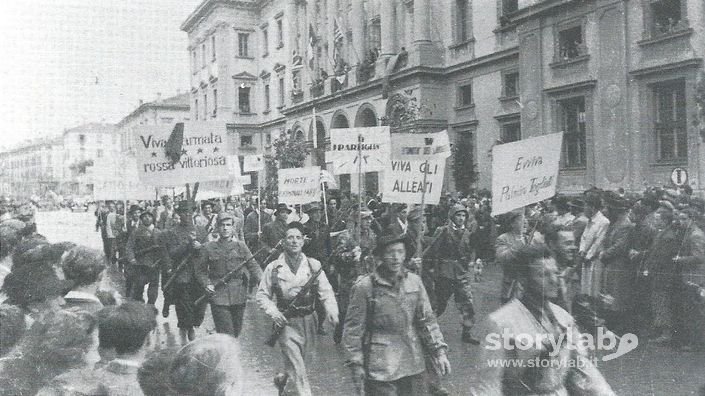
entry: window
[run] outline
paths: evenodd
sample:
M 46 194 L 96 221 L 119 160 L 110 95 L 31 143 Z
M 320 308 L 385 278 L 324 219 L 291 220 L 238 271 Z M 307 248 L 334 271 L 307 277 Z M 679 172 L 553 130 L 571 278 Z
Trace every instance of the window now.
M 269 111 L 271 107 L 270 94 L 270 85 L 265 83 L 264 88 L 265 110 L 268 111 Z
M 282 19 L 278 19 L 277 22 L 277 34 L 278 44 L 277 48 L 282 48 L 284 44 L 283 43 L 283 23 Z
M 455 30 L 455 39 L 456 43 L 461 43 L 466 41 L 469 39 L 468 24 L 468 0 L 456 0 Z
M 103 150 L 101 149 L 97 149 L 96 153 L 96 157 L 98 158 L 102 158 L 103 156 Z
M 206 66 L 207 62 L 206 61 L 206 46 L 205 41 L 201 46 L 201 66 L 202 68 Z
M 681 0 L 659 0 L 649 2 L 651 16 L 650 24 L 652 36 L 666 35 L 677 31 L 682 30 L 686 27 L 685 18 L 683 18 L 683 12 Z
M 266 136 L 266 143 L 267 145 L 271 145 L 272 142 L 271 133 L 267 133 Z
M 558 31 L 558 51 L 559 57 L 558 61 L 563 61 L 573 59 L 586 54 L 586 51 L 583 44 L 582 24 Z
M 250 104 L 250 87 L 239 86 L 238 91 L 239 109 L 240 113 L 250 113 L 251 109 Z
M 518 0 L 502 0 L 501 5 L 502 3 L 502 15 L 506 15 L 516 11 L 518 10 Z
M 86 140 L 86 136 L 83 134 L 79 134 L 78 138 L 79 142 L 81 145 L 85 144 Z
M 200 109 L 199 108 L 199 103 L 198 99 L 195 99 L 194 103 L 195 115 L 195 120 L 199 120 L 199 113 Z
M 262 42 L 263 50 L 263 57 L 266 57 L 268 54 L 268 32 L 267 28 L 263 28 L 262 31 L 262 36 L 263 44 Z
M 253 137 L 250 135 L 241 135 L 240 138 L 240 147 L 244 147 L 243 148 L 247 147 L 251 147 L 253 143 Z
M 685 84 L 684 80 L 675 80 L 654 85 L 653 89 L 654 93 L 655 105 L 654 113 L 655 117 L 654 129 L 656 137 L 656 151 L 658 160 L 682 160 L 687 159 L 687 132 L 686 111 Z
M 564 134 L 561 162 L 563 168 L 580 168 L 586 166 L 586 122 L 585 99 L 583 96 L 558 101 L 559 125 Z
M 279 106 L 284 108 L 285 104 L 285 85 L 284 78 L 280 78 L 279 81 Z
M 374 18 L 371 22 L 369 26 L 368 40 L 368 47 L 373 51 L 378 54 L 378 52 L 381 48 L 381 24 L 379 18 Z
M 457 103 L 458 107 L 465 107 L 473 105 L 472 87 L 472 83 L 467 83 L 458 87 L 458 92 Z
M 517 141 L 521 139 L 521 125 L 519 119 L 512 120 L 502 123 L 501 128 L 501 134 L 500 138 L 503 143 L 508 143 Z
M 196 72 L 197 68 L 197 56 L 196 49 L 193 49 L 191 52 L 191 57 L 192 69 L 194 73 Z
M 211 61 L 214 62 L 216 61 L 216 37 L 217 36 L 213 35 L 211 37 Z
M 502 97 L 515 97 L 519 96 L 519 75 L 518 71 L 511 71 L 503 74 L 503 88 Z
M 171 124 L 174 120 L 174 118 L 172 117 L 161 117 L 160 120 L 162 124 Z
M 203 97 L 203 119 L 206 120 L 208 119 L 208 98 L 207 93 L 204 92 Z
M 238 56 L 241 57 L 245 57 L 243 58 L 249 57 L 248 52 L 248 44 L 249 34 L 245 33 L 238 33 Z
M 218 97 L 218 91 L 217 89 L 213 89 L 213 106 L 212 117 L 215 118 L 217 117 Z

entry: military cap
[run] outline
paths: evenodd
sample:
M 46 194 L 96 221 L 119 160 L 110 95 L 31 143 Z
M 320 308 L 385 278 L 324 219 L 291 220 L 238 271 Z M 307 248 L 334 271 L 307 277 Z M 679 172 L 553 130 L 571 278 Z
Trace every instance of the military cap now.
M 274 213 L 275 215 L 283 211 L 289 213 L 293 212 L 292 211 L 288 206 L 286 203 L 279 203 Z
M 216 219 L 218 224 L 226 220 L 232 220 L 234 223 L 235 219 L 235 216 L 232 214 L 228 212 L 223 211 L 218 214 Z
M 309 213 L 316 210 L 320 211 L 321 209 L 320 205 L 316 202 L 312 203 L 303 205 L 303 212 L 305 213 Z

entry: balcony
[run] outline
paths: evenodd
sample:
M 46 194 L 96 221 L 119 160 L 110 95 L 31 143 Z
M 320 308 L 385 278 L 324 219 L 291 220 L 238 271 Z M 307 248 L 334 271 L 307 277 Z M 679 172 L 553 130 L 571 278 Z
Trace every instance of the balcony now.
M 559 46 L 551 64 L 549 66 L 553 68 L 558 68 L 567 66 L 584 61 L 588 60 L 589 56 L 587 46 L 582 43 L 574 42 L 572 43 L 565 43 Z
M 303 90 L 299 89 L 296 89 L 291 92 L 291 99 L 293 104 L 299 103 L 303 101 L 304 94 Z
M 311 97 L 316 98 L 322 96 L 324 93 L 325 84 L 323 80 L 315 80 L 310 89 L 310 93 Z

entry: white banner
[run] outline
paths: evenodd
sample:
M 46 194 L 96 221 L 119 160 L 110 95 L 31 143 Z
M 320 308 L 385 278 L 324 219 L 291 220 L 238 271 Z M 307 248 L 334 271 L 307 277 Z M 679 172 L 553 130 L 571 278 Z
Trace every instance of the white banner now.
M 281 169 L 278 172 L 278 201 L 291 205 L 305 204 L 319 201 L 321 196 L 320 183 L 320 167 L 315 166 L 313 167 Z
M 157 192 L 155 187 L 148 186 L 137 180 L 104 180 L 100 181 L 94 181 L 93 186 L 93 198 L 95 201 L 104 200 L 153 200 L 157 198 Z
M 396 133 L 391 136 L 391 158 L 395 160 L 414 160 L 447 159 L 451 154 L 450 145 L 447 130 L 433 133 Z
M 255 155 L 250 155 L 244 156 L 243 163 L 243 172 L 249 172 L 260 171 L 265 169 L 265 162 L 262 154 L 257 154 Z
M 444 176 L 445 166 L 445 159 L 428 161 L 428 166 L 425 161 L 417 161 L 393 160 L 389 161 L 387 168 L 384 172 L 384 176 L 382 190 L 382 202 L 393 203 L 421 204 L 422 196 L 425 190 L 424 203 L 433 205 L 438 204 L 440 199 Z M 426 183 L 424 187 L 424 173 L 426 173 Z
M 390 136 L 389 127 L 370 127 L 364 128 L 331 129 L 330 133 L 331 139 L 331 151 L 326 152 L 326 162 L 333 162 L 333 174 L 356 174 L 360 171 L 365 172 L 382 171 L 386 168 L 390 154 Z
M 165 155 L 165 147 L 174 127 L 173 125 L 143 126 L 135 127 L 135 146 L 139 179 L 145 184 L 153 186 L 176 186 L 200 181 L 227 180 L 230 175 L 227 158 L 228 148 L 227 130 L 224 124 L 218 123 L 196 122 L 186 122 L 184 126 L 183 138 L 181 143 L 181 157 L 175 164 Z
M 497 215 L 547 199 L 555 195 L 561 154 L 563 133 L 561 132 L 494 146 L 492 152 L 492 216 Z

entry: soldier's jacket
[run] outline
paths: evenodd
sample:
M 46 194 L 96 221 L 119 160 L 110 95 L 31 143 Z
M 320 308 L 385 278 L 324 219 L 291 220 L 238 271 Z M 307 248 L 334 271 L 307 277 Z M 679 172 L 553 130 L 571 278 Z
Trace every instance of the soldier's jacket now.
M 276 246 L 278 242 L 286 236 L 286 232 L 287 224 L 275 219 L 263 226 L 262 237 L 262 242 L 272 249 Z M 278 257 L 278 254 L 273 255 Z
M 193 261 L 196 259 L 196 252 L 192 247 L 192 242 L 191 235 L 195 235 L 196 240 L 201 243 L 205 243 L 208 237 L 204 228 L 188 224 L 186 225 L 180 224 L 160 233 L 158 239 L 161 245 L 165 247 L 171 261 L 172 270 L 175 270 L 182 261 L 191 255 Z M 192 267 L 179 273 L 176 279 L 177 283 L 186 283 L 191 282 L 194 278 Z
M 346 360 L 348 365 L 364 365 L 364 350 L 367 346 L 368 331 L 372 331 L 369 346 L 369 378 L 378 381 L 393 381 L 400 378 L 421 373 L 425 370 L 424 350 L 434 353 L 447 348 L 420 277 L 415 274 L 404 271 L 396 287 L 377 273 L 364 276 L 354 285 L 344 324 L 343 341 L 347 353 Z M 367 327 L 367 317 L 372 313 L 370 330 Z M 373 306 L 369 302 L 374 299 L 373 313 L 367 311 Z
M 130 262 L 135 259 L 137 265 L 153 268 L 168 265 L 169 259 L 164 248 L 161 248 L 144 253 L 140 252 L 152 247 L 160 245 L 159 234 L 155 229 L 151 229 L 140 224 L 128 237 L 126 248 L 126 257 Z
M 315 258 L 323 263 L 324 268 L 328 261 L 328 257 L 331 253 L 331 243 L 329 227 L 323 222 L 314 222 L 313 220 L 309 220 L 304 226 L 305 230 L 305 235 L 311 239 L 303 246 L 303 252 L 309 257 Z
M 679 248 L 678 255 L 680 256 L 681 274 L 681 281 L 684 283 L 689 283 L 705 286 L 705 235 L 701 229 L 693 222 L 680 241 L 681 244 Z
M 524 395 L 601 395 L 608 396 L 614 393 L 601 374 L 589 359 L 581 341 L 582 339 L 571 315 L 555 304 L 548 303 L 549 312 L 533 313 L 521 300 L 513 299 L 489 315 L 479 327 L 476 334 L 481 343 L 479 352 L 474 355 L 477 377 L 472 383 L 477 384 L 470 390 L 470 394 L 479 396 Z M 538 358 L 540 367 L 527 362 L 534 361 Z M 538 343 L 534 341 L 539 339 L 554 341 Z M 580 370 L 570 370 L 577 365 Z M 558 349 L 553 349 L 554 344 L 558 345 Z
M 475 250 L 473 240 L 473 234 L 466 228 L 458 228 L 451 224 L 437 228 L 433 238 L 435 241 L 427 257 L 435 261 L 435 266 L 436 276 L 453 279 L 464 276 L 468 270 L 468 264 L 475 260 Z
M 252 254 L 243 241 L 223 239 L 206 243 L 200 250 L 194 266 L 196 278 L 204 289 L 209 285 L 214 285 L 227 274 L 243 264 Z M 213 305 L 237 305 L 246 303 L 249 281 L 250 276 L 254 278 L 255 282 L 259 283 L 263 272 L 255 259 L 248 262 L 226 285 L 216 288 L 215 293 L 210 300 Z

